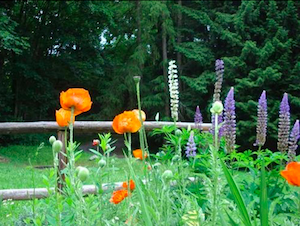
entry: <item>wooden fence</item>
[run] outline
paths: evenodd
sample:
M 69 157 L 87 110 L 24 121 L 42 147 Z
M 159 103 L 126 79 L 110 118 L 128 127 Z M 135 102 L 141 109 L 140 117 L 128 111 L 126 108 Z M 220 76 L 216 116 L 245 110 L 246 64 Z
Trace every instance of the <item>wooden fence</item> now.
M 58 126 L 56 122 L 42 121 L 37 122 L 10 122 L 0 123 L 0 134 L 9 134 L 32 133 L 57 133 L 57 138 L 63 142 L 63 148 L 62 152 L 66 152 L 64 141 L 64 128 Z M 49 191 L 45 188 L 28 188 L 26 189 L 10 189 L 0 190 L 0 199 L 5 200 L 9 199 L 18 200 L 25 200 L 35 198 L 44 198 L 49 196 Z M 112 121 L 76 121 L 74 125 L 74 133 L 93 133 L 110 132 L 114 132 L 112 128 Z M 146 131 L 150 131 L 156 128 L 161 128 L 168 125 L 174 125 L 174 122 L 167 122 L 145 121 L 144 126 Z M 96 194 L 97 190 L 96 186 L 92 185 L 83 185 L 83 194 Z M 196 128 L 196 125 L 194 123 L 184 122 L 177 122 L 176 125 L 179 128 L 188 128 L 186 127 Z M 65 167 L 66 157 L 60 153 L 59 156 L 59 170 L 61 170 Z M 203 131 L 208 131 L 211 126 L 211 123 L 204 123 L 200 125 Z M 103 190 L 107 190 L 107 187 L 112 186 L 105 183 L 102 187 Z M 116 182 L 113 186 L 117 187 L 120 186 L 121 182 Z M 60 189 L 63 184 L 59 184 Z M 54 188 L 49 189 L 54 191 Z

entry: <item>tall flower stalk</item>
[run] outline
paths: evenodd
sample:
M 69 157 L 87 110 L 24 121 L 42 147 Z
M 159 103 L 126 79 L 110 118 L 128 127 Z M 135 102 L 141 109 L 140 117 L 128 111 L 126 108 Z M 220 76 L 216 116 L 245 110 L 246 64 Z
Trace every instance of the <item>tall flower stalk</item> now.
M 169 76 L 168 77 L 169 86 L 171 111 L 171 116 L 175 122 L 178 121 L 178 117 L 179 101 L 179 93 L 178 89 L 179 87 L 178 82 L 177 67 L 175 63 L 175 60 L 171 60 L 169 63 L 168 72 Z
M 68 195 L 75 194 L 76 199 L 74 203 L 75 213 L 75 218 L 79 225 L 89 223 L 85 216 L 87 213 L 87 208 L 82 192 L 82 181 L 86 179 L 89 173 L 87 169 L 81 170 L 78 167 L 78 173 L 75 177 L 75 151 L 77 146 L 73 139 L 73 135 L 75 116 L 88 111 L 91 109 L 92 102 L 88 91 L 84 89 L 80 88 L 71 88 L 65 92 L 61 92 L 60 97 L 60 103 L 62 108 L 67 111 L 70 111 L 70 117 L 57 118 L 58 125 L 66 119 L 69 124 L 70 137 L 69 142 L 67 148 L 67 156 L 68 160 L 67 167 L 68 171 L 67 172 L 68 179 L 70 183 L 66 183 L 67 185 L 67 191 Z M 62 125 L 66 125 L 63 122 Z
M 147 167 L 146 169 L 145 159 L 146 153 L 147 151 L 148 153 L 148 145 L 147 138 L 145 130 L 143 123 L 141 106 L 140 89 L 140 76 L 134 76 L 134 78 L 133 78 L 136 85 L 137 98 L 138 108 L 138 113 L 139 119 L 141 123 L 141 127 L 139 131 L 139 135 L 140 145 L 142 152 L 142 157 L 144 168 L 144 174 L 148 181 Z
M 236 124 L 235 107 L 234 92 L 234 88 L 232 87 L 228 93 L 226 99 L 225 98 L 224 117 L 224 134 L 226 142 L 226 146 L 227 152 L 232 152 L 234 149 L 234 147 L 236 139 Z
M 254 146 L 259 146 L 259 150 L 264 145 L 266 140 L 267 126 L 267 104 L 266 91 L 263 91 L 260 97 L 258 102 L 257 115 L 257 125 L 256 130 L 257 134 L 256 135 L 256 141 L 254 144 Z
M 300 137 L 299 120 L 295 120 L 297 121 L 295 123 L 290 134 L 289 143 L 289 149 L 288 154 L 290 163 L 291 162 L 293 162 L 296 156 L 296 152 L 298 145 L 298 140 Z
M 223 81 L 224 69 L 224 64 L 223 60 L 217 59 L 215 62 L 216 81 L 215 84 L 214 88 L 213 103 L 217 101 L 220 101 L 220 98 L 222 86 Z M 214 121 L 215 123 L 214 116 L 213 114 L 212 116 L 212 125 L 211 132 L 213 135 L 214 137 L 215 132 Z M 218 124 L 222 123 L 223 121 L 223 116 L 221 113 L 218 117 Z M 219 133 L 218 132 L 219 139 L 223 134 L 223 128 L 220 128 Z
M 224 71 L 224 64 L 223 60 L 217 59 L 215 62 L 216 80 L 215 85 L 213 98 L 213 102 L 218 101 L 220 101 L 220 97 L 222 86 Z
M 196 127 L 197 128 L 201 130 L 202 128 L 201 129 L 203 121 L 202 114 L 201 114 L 199 106 L 197 106 L 196 109 L 194 117 L 194 120 Z
M 222 113 L 223 109 L 223 105 L 221 101 L 218 101 L 214 102 L 212 107 L 210 110 L 211 112 L 214 116 L 214 124 L 215 128 L 214 133 L 214 146 L 210 148 L 211 156 L 211 160 L 212 168 L 211 166 L 212 184 L 212 214 L 212 225 L 216 225 L 219 202 L 219 197 L 218 193 L 220 189 L 220 184 L 219 180 L 220 176 L 220 164 L 218 156 L 219 145 L 218 138 L 218 132 L 219 134 L 218 125 L 218 116 Z
M 289 132 L 290 130 L 290 107 L 288 101 L 288 94 L 286 93 L 285 92 L 280 105 L 279 117 L 278 134 L 278 141 L 277 146 L 278 150 L 284 153 L 288 151 Z

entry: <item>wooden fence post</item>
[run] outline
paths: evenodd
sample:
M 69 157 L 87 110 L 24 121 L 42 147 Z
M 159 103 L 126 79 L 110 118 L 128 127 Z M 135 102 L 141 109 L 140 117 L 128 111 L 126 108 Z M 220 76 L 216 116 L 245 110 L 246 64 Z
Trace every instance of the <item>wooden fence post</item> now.
M 67 145 L 65 142 L 65 131 L 63 130 L 58 130 L 58 136 L 57 134 L 58 140 L 60 140 L 63 144 L 63 146 L 61 151 L 59 152 L 58 157 L 59 160 L 58 173 L 57 177 L 58 175 L 57 185 L 59 192 L 61 192 L 65 181 L 65 175 L 61 173 L 64 168 L 65 168 L 68 161 L 66 154 L 67 155 L 66 149 Z

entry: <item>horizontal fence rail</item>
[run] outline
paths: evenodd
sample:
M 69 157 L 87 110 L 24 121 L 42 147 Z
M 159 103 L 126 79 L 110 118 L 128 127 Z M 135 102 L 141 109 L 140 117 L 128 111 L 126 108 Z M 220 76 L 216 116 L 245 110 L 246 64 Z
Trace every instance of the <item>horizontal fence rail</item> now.
M 55 121 L 39 121 L 37 122 L 4 122 L 0 123 L 0 134 L 5 134 L 28 133 L 42 133 L 55 132 L 59 130 L 64 130 L 64 127 L 59 127 Z M 75 121 L 74 128 L 75 133 L 88 133 L 109 132 L 113 132 L 112 125 L 112 121 Z M 145 130 L 149 131 L 157 128 L 161 128 L 164 126 L 168 126 L 175 124 L 172 122 L 145 121 L 144 123 Z M 187 122 L 177 122 L 175 127 L 182 128 L 186 128 L 190 126 L 192 128 L 196 128 L 195 123 Z M 201 126 L 202 130 L 208 131 L 211 126 L 211 123 L 202 123 Z
M 54 192 L 54 188 L 53 187 L 48 190 L 47 188 L 35 188 L 15 189 L 8 189 L 0 190 L 0 200 L 10 200 L 8 199 L 15 200 L 28 200 L 36 198 L 37 199 L 41 199 L 49 197 L 49 193 L 53 193 Z M 82 191 L 83 195 L 92 194 L 98 194 L 98 187 L 95 185 L 83 185 L 82 187 Z M 110 188 L 119 189 L 123 188 L 122 187 L 123 182 L 117 182 L 115 183 L 107 184 L 103 184 L 102 187 L 102 191 L 106 191 Z
M 41 199 L 49 197 L 50 194 L 54 192 L 54 188 L 53 187 L 49 189 L 49 190 L 45 188 L 38 188 L 16 189 L 10 189 L 0 190 L 0 201 L 3 200 L 26 200 L 37 199 Z M 123 182 L 115 182 L 113 183 L 106 183 L 102 184 L 102 189 L 105 193 L 106 192 L 110 191 L 110 189 L 119 190 L 123 188 Z M 96 195 L 99 194 L 99 190 L 97 186 L 95 185 L 83 185 L 82 188 L 82 194 L 85 195 L 92 194 Z M 189 182 L 194 182 L 196 179 L 193 177 L 189 177 Z M 171 181 L 171 186 L 175 186 L 177 182 L 175 181 Z M 141 181 L 145 184 L 146 183 L 146 179 Z
M 65 163 L 67 162 L 66 153 L 66 146 L 64 137 L 65 133 L 62 131 L 66 128 L 59 127 L 55 121 L 39 121 L 37 122 L 4 122 L 0 123 L 0 134 L 11 134 L 34 133 L 45 133 L 56 132 L 58 139 L 63 142 L 63 146 L 62 150 L 59 154 L 59 163 L 58 170 L 61 171 L 65 168 Z M 0 201 L 9 199 L 18 200 L 27 200 L 35 198 L 45 198 L 49 196 L 49 191 L 45 188 L 27 188 L 23 189 L 10 189 L 0 190 Z M 76 121 L 74 125 L 74 129 L 75 133 L 91 133 L 110 132 L 114 132 L 112 126 L 112 121 Z M 146 131 L 150 131 L 157 128 L 161 128 L 164 126 L 170 126 L 174 125 L 174 122 L 166 122 L 148 121 L 143 122 Z M 83 194 L 97 194 L 98 191 L 96 185 L 84 185 L 82 188 Z M 188 122 L 177 122 L 176 125 L 177 128 L 199 128 L 199 126 L 194 123 Z M 119 182 L 111 184 L 103 184 L 102 188 L 105 192 L 111 186 L 117 188 L 121 186 L 122 182 Z M 208 131 L 211 127 L 211 123 L 202 123 L 200 128 L 204 131 Z M 60 181 L 58 184 L 58 188 L 61 190 L 63 185 Z M 50 188 L 50 193 L 54 192 L 54 188 Z M 64 180 L 64 177 L 61 179 Z

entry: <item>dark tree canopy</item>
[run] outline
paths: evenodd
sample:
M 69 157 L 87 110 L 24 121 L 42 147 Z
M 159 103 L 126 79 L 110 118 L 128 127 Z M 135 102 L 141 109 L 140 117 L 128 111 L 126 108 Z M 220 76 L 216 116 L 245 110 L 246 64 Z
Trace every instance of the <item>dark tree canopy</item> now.
M 279 104 L 284 92 L 288 92 L 291 107 L 292 121 L 300 117 L 300 58 L 300 22 L 299 17 L 300 1 L 185 1 L 181 0 L 165 1 L 42 1 L 19 0 L 19 1 L 0 1 L 0 113 L 1 121 L 19 121 L 54 120 L 54 111 L 59 108 L 59 92 L 70 87 L 82 87 L 90 91 L 93 101 L 93 107 L 89 114 L 84 114 L 78 119 L 103 120 L 110 120 L 123 110 L 136 108 L 136 97 L 132 77 L 136 75 L 142 76 L 141 88 L 143 109 L 147 112 L 148 118 L 153 120 L 157 111 L 165 119 L 169 118 L 167 79 L 166 71 L 168 60 L 176 59 L 179 69 L 180 91 L 180 121 L 192 121 L 196 105 L 200 106 L 206 122 L 210 121 L 209 109 L 211 104 L 215 78 L 214 65 L 216 59 L 221 58 L 225 61 L 225 72 L 221 99 L 223 100 L 231 86 L 235 87 L 239 143 L 251 148 L 255 138 L 256 112 L 257 101 L 262 91 L 267 90 L 269 116 L 268 133 L 268 140 L 271 145 L 276 143 Z

